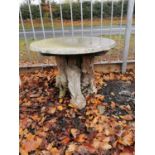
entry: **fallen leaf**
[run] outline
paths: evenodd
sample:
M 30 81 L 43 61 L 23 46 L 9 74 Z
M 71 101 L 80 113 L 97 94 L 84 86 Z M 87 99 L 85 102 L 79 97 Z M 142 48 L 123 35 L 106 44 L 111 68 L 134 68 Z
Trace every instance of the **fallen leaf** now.
M 74 143 L 70 143 L 72 144 L 69 144 L 67 151 L 66 149 L 65 155 L 71 155 L 76 151 L 77 147 L 78 146 Z
M 92 146 L 96 149 L 100 148 L 101 142 L 97 139 L 95 138 L 93 141 Z
M 37 131 L 36 134 L 37 135 L 40 137 L 46 137 L 47 136 L 47 132 L 41 131 Z
M 111 132 L 110 129 L 106 128 L 105 131 L 105 135 L 108 136 L 112 133 Z
M 98 108 L 96 109 L 98 109 L 100 114 L 103 114 L 105 111 L 105 106 L 100 105 L 96 107 Z
M 50 151 L 44 150 L 40 152 L 43 154 L 41 155 L 51 155 Z
M 130 114 L 127 115 L 121 116 L 119 116 L 123 119 L 129 121 L 134 119 L 134 116 Z
M 58 106 L 57 108 L 60 112 L 61 110 L 62 112 L 63 108 L 62 106 Z
M 134 149 L 129 147 L 127 147 L 124 149 L 123 150 L 120 154 L 121 155 L 134 155 Z
M 50 114 L 54 114 L 56 112 L 56 108 L 54 107 L 50 107 L 48 110 L 49 115 Z
M 112 148 L 113 147 L 109 144 L 107 143 L 102 145 L 103 150 L 108 150 Z
M 96 149 L 91 145 L 93 144 L 89 144 L 87 143 L 82 145 L 92 154 L 95 153 Z
M 116 103 L 112 101 L 111 103 L 111 107 L 113 110 L 116 106 Z
M 31 93 L 30 98 L 36 98 L 40 96 L 40 94 L 32 94 Z
M 23 155 L 28 155 L 28 152 L 25 150 L 21 148 L 20 149 L 20 154 Z
M 36 114 L 32 115 L 31 118 L 35 121 L 39 121 L 40 119 L 40 117 Z
M 61 142 L 63 144 L 68 144 L 70 142 L 70 138 L 69 137 L 65 137 Z
M 41 145 L 42 141 L 42 139 L 31 134 L 30 134 L 26 137 L 28 138 L 24 140 L 22 144 L 22 149 L 23 149 L 27 152 L 29 152 L 35 150 Z
M 86 135 L 84 134 L 80 134 L 76 139 L 77 142 L 81 143 L 85 141 L 86 137 Z
M 97 124 L 96 123 L 95 128 L 98 132 L 102 132 L 103 130 L 103 125 L 101 124 Z
M 105 96 L 103 95 L 98 94 L 96 95 L 95 96 L 95 97 L 102 101 L 104 100 Z
M 53 147 L 49 150 L 51 154 L 52 155 L 60 155 L 60 151 L 55 147 Z
M 111 96 L 115 96 L 115 93 L 113 92 L 110 93 Z
M 109 77 L 110 80 L 114 80 L 115 78 L 115 74 L 114 73 L 110 73 L 109 76 Z
M 125 146 L 129 146 L 133 144 L 134 142 L 134 135 L 132 131 L 126 131 L 123 135 L 123 137 L 120 137 L 118 141 L 119 143 L 125 145 Z
M 59 101 L 59 103 L 62 103 L 63 102 L 63 98 L 60 98 Z
M 93 144 L 92 144 L 94 148 L 98 149 L 101 148 L 104 150 L 108 150 L 112 148 L 113 147 L 109 144 L 107 144 L 109 143 L 105 141 L 101 141 L 97 139 L 94 139 L 93 142 Z
M 77 129 L 73 128 L 72 127 L 71 132 L 72 135 L 75 139 L 78 133 L 79 133 Z
M 133 153 L 129 152 L 121 152 L 120 155 L 135 155 Z

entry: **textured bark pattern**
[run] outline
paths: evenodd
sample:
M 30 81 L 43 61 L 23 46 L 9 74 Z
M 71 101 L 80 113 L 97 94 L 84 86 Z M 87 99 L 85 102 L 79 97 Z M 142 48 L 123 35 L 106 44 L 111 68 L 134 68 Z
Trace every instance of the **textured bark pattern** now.
M 56 56 L 56 61 L 58 69 L 59 74 L 56 78 L 56 87 L 60 88 L 59 89 L 59 98 L 61 98 L 65 96 L 67 88 L 67 77 L 66 72 L 67 60 L 64 58 L 66 57 Z
M 94 64 L 93 66 L 94 60 L 94 56 L 90 55 L 86 56 L 88 55 L 84 56 L 83 55 L 82 62 L 82 90 L 83 94 L 87 94 L 96 93 L 97 91 L 95 86 L 94 77 Z
M 70 91 L 71 95 L 71 102 L 72 104 L 80 109 L 84 108 L 86 104 L 86 101 L 81 91 L 81 72 L 79 68 L 76 66 L 74 65 L 70 66 L 72 65 L 68 65 L 67 68 L 67 73 L 68 83 L 68 87 Z
M 57 64 L 58 68 L 59 74 L 56 79 L 56 85 L 59 89 L 60 90 L 59 95 L 59 97 L 64 97 L 68 86 L 68 88 L 71 94 L 71 103 L 75 106 L 80 109 L 84 108 L 86 104 L 86 101 L 83 95 L 88 95 L 92 93 L 96 93 L 96 88 L 94 82 L 94 71 L 93 64 L 94 60 L 93 56 L 89 56 L 77 57 L 69 56 L 71 57 L 65 57 L 57 56 L 56 59 Z M 81 65 L 81 61 L 82 59 L 82 63 Z

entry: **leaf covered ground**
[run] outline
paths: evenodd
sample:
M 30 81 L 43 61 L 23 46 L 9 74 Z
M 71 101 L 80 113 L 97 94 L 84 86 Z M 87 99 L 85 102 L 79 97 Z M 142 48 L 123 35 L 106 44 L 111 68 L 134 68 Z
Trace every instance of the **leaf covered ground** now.
M 20 97 L 19 101 L 20 105 L 20 117 L 19 136 L 20 154 L 23 155 L 134 155 L 134 103 L 134 71 L 129 71 L 123 75 L 119 73 L 95 73 L 95 79 L 98 91 L 97 95 L 86 96 L 87 104 L 85 109 L 79 110 L 76 109 L 71 106 L 69 92 L 67 94 L 64 98 L 58 99 L 58 90 L 55 86 L 55 77 L 58 71 L 54 70 L 45 70 L 41 71 L 36 71 L 32 73 L 21 73 L 22 86 L 20 88 Z

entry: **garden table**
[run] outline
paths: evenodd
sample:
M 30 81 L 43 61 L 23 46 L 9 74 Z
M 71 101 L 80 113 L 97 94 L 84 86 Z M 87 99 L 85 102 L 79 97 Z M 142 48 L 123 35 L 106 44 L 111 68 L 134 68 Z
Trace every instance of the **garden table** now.
M 87 95 L 92 93 L 96 93 L 96 88 L 95 86 L 93 73 L 94 69 L 93 60 L 94 62 L 94 56 L 98 55 L 99 54 L 105 54 L 105 53 L 116 45 L 115 41 L 110 39 L 98 37 L 61 37 L 57 38 L 52 38 L 35 41 L 31 43 L 30 48 L 33 51 L 38 52 L 43 55 L 48 56 L 55 56 L 58 69 L 59 73 L 56 78 L 56 85 L 59 89 L 59 97 L 61 98 L 65 95 L 67 88 L 68 88 L 71 94 L 71 103 L 75 106 L 80 109 L 84 108 L 86 104 L 86 101 L 84 95 Z

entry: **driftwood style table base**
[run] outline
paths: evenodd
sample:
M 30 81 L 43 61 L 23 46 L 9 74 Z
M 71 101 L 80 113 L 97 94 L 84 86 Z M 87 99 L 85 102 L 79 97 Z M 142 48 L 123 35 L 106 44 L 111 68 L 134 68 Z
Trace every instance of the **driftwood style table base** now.
M 85 55 L 83 56 L 56 56 L 56 61 L 58 68 L 59 74 L 56 78 L 56 85 L 59 89 L 59 96 L 60 98 L 64 96 L 66 93 L 67 88 L 68 88 L 71 94 L 71 103 L 75 106 L 80 109 L 84 108 L 86 104 L 86 101 L 84 95 L 87 95 L 92 93 L 96 93 L 96 89 L 94 81 L 94 77 L 93 70 L 94 72 L 93 65 L 94 55 Z
M 95 37 L 71 36 L 73 37 L 57 37 L 51 38 L 35 41 L 30 45 L 30 49 L 33 51 L 41 53 L 42 55 L 49 56 L 56 56 L 56 61 L 58 66 L 59 74 L 57 77 L 56 84 L 59 89 L 60 90 L 59 95 L 60 98 L 64 96 L 66 93 L 66 91 L 68 88 L 71 94 L 71 101 L 73 105 L 77 106 L 77 108 L 81 109 L 85 107 L 86 103 L 85 97 L 83 96 L 96 92 L 96 88 L 94 83 L 93 64 L 93 57 L 101 53 L 104 54 L 112 48 L 114 48 L 116 44 L 115 41 L 107 38 Z

